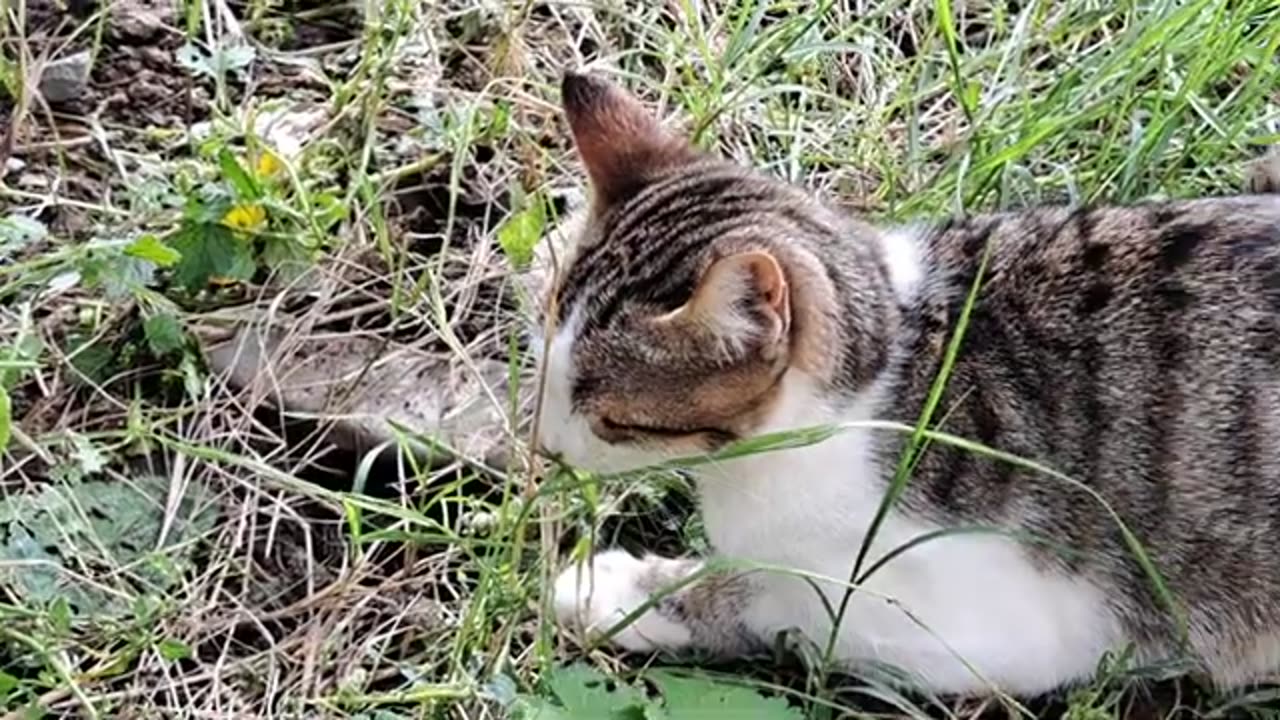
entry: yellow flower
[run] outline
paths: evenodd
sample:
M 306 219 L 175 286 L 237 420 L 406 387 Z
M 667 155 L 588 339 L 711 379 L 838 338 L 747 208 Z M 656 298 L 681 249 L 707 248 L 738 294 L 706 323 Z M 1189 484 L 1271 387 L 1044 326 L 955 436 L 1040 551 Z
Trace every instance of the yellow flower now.
M 253 204 L 235 205 L 222 219 L 222 224 L 237 230 L 248 231 L 258 228 L 265 222 L 266 216 L 265 210 L 261 205 Z
M 264 149 L 258 157 L 255 169 L 256 175 L 260 178 L 267 178 L 273 176 L 283 169 L 283 163 L 279 157 L 271 151 Z

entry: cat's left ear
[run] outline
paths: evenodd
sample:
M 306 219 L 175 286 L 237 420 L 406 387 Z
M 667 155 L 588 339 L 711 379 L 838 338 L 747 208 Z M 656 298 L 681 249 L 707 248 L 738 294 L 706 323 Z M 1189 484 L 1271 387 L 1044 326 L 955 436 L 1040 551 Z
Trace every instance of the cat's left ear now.
M 577 151 L 590 177 L 593 190 L 598 201 L 613 202 L 637 190 L 661 171 L 696 158 L 697 153 L 687 141 L 663 128 L 659 120 L 636 99 L 614 84 L 597 76 L 570 72 L 565 74 L 561 85 L 563 106 L 570 125 Z
M 736 355 L 751 349 L 772 357 L 785 342 L 790 328 L 790 291 L 783 269 L 774 256 L 765 250 L 752 250 L 732 254 L 717 260 L 704 272 L 690 300 L 679 308 L 658 318 L 659 323 L 687 323 L 714 335 L 721 345 Z

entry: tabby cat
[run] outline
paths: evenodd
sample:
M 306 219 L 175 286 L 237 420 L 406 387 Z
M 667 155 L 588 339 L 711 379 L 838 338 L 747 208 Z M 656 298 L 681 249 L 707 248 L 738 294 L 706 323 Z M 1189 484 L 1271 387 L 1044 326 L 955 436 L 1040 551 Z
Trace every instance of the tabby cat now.
M 928 226 L 878 227 L 837 210 L 802 190 L 694 149 L 618 87 L 593 75 L 567 74 L 562 100 L 593 195 L 547 300 L 556 328 L 542 360 L 546 380 L 539 423 L 543 450 L 585 470 L 621 471 L 708 452 L 759 434 L 840 423 L 856 426 L 817 444 L 694 466 L 706 533 L 717 554 L 752 564 L 707 574 L 659 600 L 611 640 L 629 651 L 690 651 L 733 657 L 768 647 L 785 630 L 824 645 L 860 547 L 903 453 L 907 434 L 858 421 L 917 423 L 988 245 L 990 253 L 958 356 L 934 418 L 943 431 L 1055 469 L 1073 482 L 935 440 L 917 461 L 909 484 L 876 533 L 863 569 L 908 542 L 944 528 L 987 528 L 985 532 L 946 533 L 903 550 L 859 584 L 835 637 L 834 656 L 849 670 L 873 661 L 897 666 L 922 687 L 939 694 L 1037 694 L 1090 678 L 1106 651 L 1132 650 L 1137 663 L 1187 656 L 1216 683 L 1247 684 L 1280 667 L 1280 195 L 1257 194 L 1120 207 L 1046 208 L 959 218 Z M 615 548 L 568 568 L 554 586 L 561 622 L 598 634 L 700 567 L 699 560 L 634 556 Z M 1122 532 L 1117 516 L 1140 543 L 1168 589 L 1163 593 Z M 1254 177 L 1259 189 L 1275 188 L 1275 174 Z

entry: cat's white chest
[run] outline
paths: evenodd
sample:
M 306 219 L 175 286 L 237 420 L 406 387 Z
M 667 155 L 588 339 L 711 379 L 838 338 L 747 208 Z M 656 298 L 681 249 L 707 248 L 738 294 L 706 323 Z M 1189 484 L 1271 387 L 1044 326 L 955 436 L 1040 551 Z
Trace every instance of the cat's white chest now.
M 1102 653 L 1118 644 L 1121 636 L 1099 589 L 1082 580 L 1040 570 L 1007 535 L 967 532 L 925 542 L 889 561 L 855 591 L 837 638 L 836 657 L 851 665 L 878 660 L 912 670 L 935 691 L 970 692 L 985 690 L 988 680 L 1014 692 L 1041 692 L 1092 673 Z M 705 526 L 717 553 L 758 564 L 791 569 L 819 579 L 831 605 L 837 607 L 885 485 L 872 462 L 866 431 L 854 430 L 815 446 L 742 458 L 704 471 L 699 480 Z M 771 570 L 759 577 L 766 590 L 748 611 L 748 622 L 764 634 L 795 628 L 823 647 L 831 627 L 827 610 L 809 581 Z M 892 511 L 881 528 L 863 566 L 864 571 L 891 550 L 939 527 Z M 792 408 L 784 402 L 775 421 L 779 426 L 802 427 L 796 416 L 815 404 L 804 396 L 803 378 L 789 378 Z

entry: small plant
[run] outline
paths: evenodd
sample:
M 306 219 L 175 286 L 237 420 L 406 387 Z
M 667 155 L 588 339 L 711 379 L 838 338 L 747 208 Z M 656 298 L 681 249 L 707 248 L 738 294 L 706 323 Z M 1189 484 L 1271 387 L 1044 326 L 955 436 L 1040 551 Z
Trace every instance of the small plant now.
M 331 228 L 346 216 L 346 211 L 334 192 L 295 188 L 286 181 L 283 163 L 269 148 L 257 148 L 250 170 L 230 147 L 224 145 L 214 151 L 220 173 L 219 180 L 192 188 L 184 209 L 181 224 L 168 241 L 179 257 L 173 268 L 173 282 L 190 292 L 200 291 L 210 283 L 221 285 L 252 279 L 259 266 L 285 271 L 310 264 Z
M 510 262 L 518 270 L 525 270 L 533 259 L 535 246 L 543 236 L 547 221 L 547 203 L 541 194 L 535 194 L 526 198 L 524 207 L 511 215 L 503 225 L 498 228 L 497 235 L 499 245 Z
M 101 618 L 129 610 L 120 593 L 105 591 L 101 586 L 84 580 L 86 571 L 95 567 L 115 568 L 128 567 L 142 586 L 163 591 L 176 582 L 192 548 L 189 542 L 211 529 L 215 516 L 209 506 L 198 507 L 196 497 L 183 497 L 176 524 L 165 527 L 165 506 L 169 483 L 165 478 L 145 476 L 130 480 L 79 480 L 100 473 L 107 460 L 85 437 L 76 435 L 70 440 L 70 471 L 60 472 L 71 480 L 63 486 L 52 485 L 35 494 L 10 496 L 0 501 L 0 560 L 7 561 L 0 575 L 0 586 L 33 612 L 55 602 L 70 603 L 76 614 Z
M 782 699 L 767 697 L 749 689 L 700 677 L 687 677 L 663 670 L 651 670 L 642 678 L 657 689 L 657 694 L 646 693 L 639 683 L 631 685 L 582 664 L 554 668 L 545 679 L 546 695 L 541 697 L 521 697 L 516 700 L 516 719 L 522 720 L 801 720 L 802 714 Z

